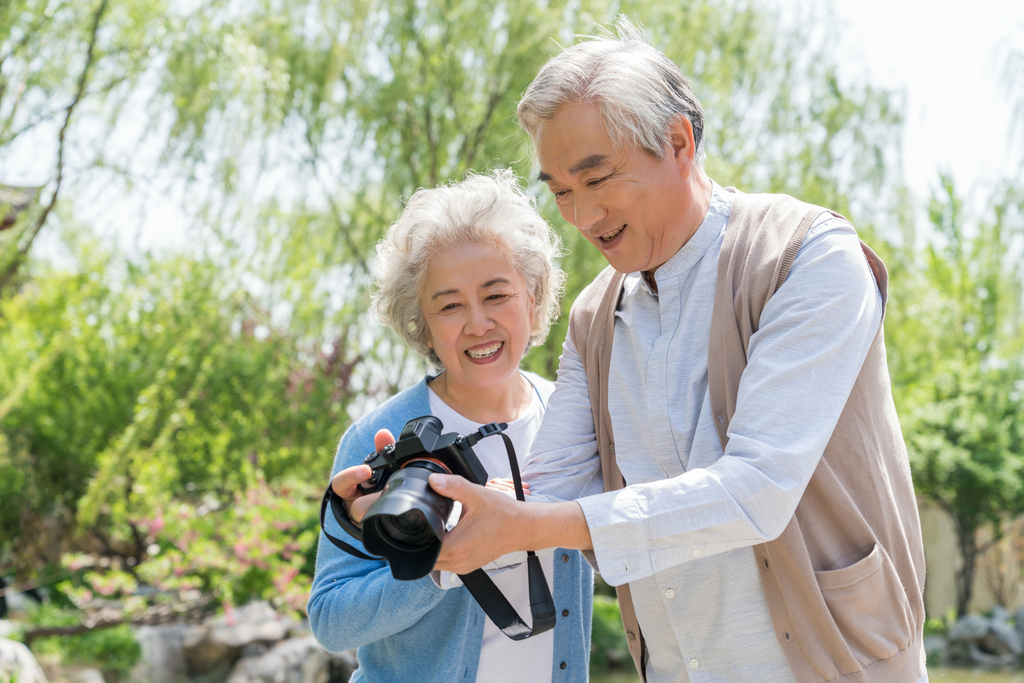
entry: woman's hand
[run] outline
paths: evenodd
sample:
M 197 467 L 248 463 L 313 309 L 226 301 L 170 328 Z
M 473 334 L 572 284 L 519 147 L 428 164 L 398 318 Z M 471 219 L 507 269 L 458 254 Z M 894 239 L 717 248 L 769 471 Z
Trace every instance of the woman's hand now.
M 486 488 L 499 491 L 506 493 L 510 493 L 515 497 L 515 487 L 513 479 L 510 476 L 505 478 L 491 478 L 486 484 Z M 530 495 L 529 485 L 526 481 L 522 483 L 523 490 L 525 495 Z
M 372 469 L 367 465 L 358 465 L 340 471 L 333 477 L 331 486 L 335 494 L 341 497 L 351 520 L 358 525 L 374 502 L 381 496 L 380 492 L 366 494 L 359 485 L 372 477 Z M 395 440 L 389 430 L 383 429 L 377 432 L 374 441 L 375 448 L 378 453 Z

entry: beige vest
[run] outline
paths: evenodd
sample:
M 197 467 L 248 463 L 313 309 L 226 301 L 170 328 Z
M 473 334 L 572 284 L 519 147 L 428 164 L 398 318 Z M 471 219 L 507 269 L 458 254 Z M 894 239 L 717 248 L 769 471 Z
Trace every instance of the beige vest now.
M 919 519 L 907 455 L 892 398 L 881 324 L 840 419 L 791 521 L 778 538 L 753 548 L 776 636 L 799 683 L 837 680 L 845 682 L 912 682 L 925 673 L 922 647 L 924 558 Z M 720 255 L 708 359 L 710 401 L 723 448 L 728 444 L 727 429 L 735 410 L 738 385 L 746 363 L 746 349 L 766 302 L 783 283 L 811 222 L 825 210 L 782 195 L 747 195 L 728 188 L 735 196 Z M 606 491 L 626 485 L 617 466 L 608 401 L 608 381 L 615 316 L 624 276 L 608 267 L 577 299 L 570 314 L 569 335 L 579 351 L 587 376 Z M 627 584 L 618 588 L 619 601 L 630 650 L 640 675 L 643 641 Z M 887 298 L 887 273 L 880 259 L 862 243 L 884 303 Z

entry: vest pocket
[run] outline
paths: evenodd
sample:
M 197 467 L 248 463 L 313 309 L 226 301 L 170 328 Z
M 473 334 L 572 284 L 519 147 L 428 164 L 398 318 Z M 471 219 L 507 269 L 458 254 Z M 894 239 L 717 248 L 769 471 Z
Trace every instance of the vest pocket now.
M 893 565 L 881 547 L 876 543 L 871 552 L 864 558 L 850 566 L 836 570 L 815 572 L 815 577 L 824 600 L 837 627 L 853 655 L 862 666 L 894 656 L 909 645 L 913 634 L 910 608 L 904 590 Z

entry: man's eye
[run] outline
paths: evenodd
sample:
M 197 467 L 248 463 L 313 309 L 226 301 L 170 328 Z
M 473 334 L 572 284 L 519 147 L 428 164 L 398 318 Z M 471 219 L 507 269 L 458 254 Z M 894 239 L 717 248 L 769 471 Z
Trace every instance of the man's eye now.
M 608 176 L 589 180 L 586 183 L 588 187 L 594 187 L 604 181 Z
M 568 195 L 569 191 L 567 190 L 560 190 L 556 191 L 553 191 L 553 194 L 557 200 L 564 197 Z
M 488 300 L 494 300 L 492 301 L 502 300 L 507 298 L 510 296 L 507 294 L 494 294 L 487 297 Z

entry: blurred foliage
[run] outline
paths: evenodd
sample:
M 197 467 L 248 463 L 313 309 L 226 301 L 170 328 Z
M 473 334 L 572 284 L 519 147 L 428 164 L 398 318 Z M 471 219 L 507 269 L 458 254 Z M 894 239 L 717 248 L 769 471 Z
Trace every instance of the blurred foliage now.
M 40 660 L 55 660 L 65 665 L 77 665 L 94 667 L 101 670 L 105 680 L 115 683 L 128 680 L 128 674 L 141 656 L 141 648 L 131 628 L 126 624 L 78 634 L 40 638 L 32 643 L 33 654 Z M 28 616 L 30 624 L 42 627 L 74 627 L 80 623 L 80 617 L 76 610 L 45 604 L 34 608 Z
M 985 198 L 992 202 L 980 216 L 969 213 L 949 177 L 942 177 L 927 209 L 934 237 L 926 247 L 908 254 L 910 261 L 895 284 L 886 324 L 894 391 L 910 456 L 916 489 L 951 514 L 963 561 L 956 578 L 958 615 L 966 614 L 970 602 L 977 556 L 982 551 L 977 536 L 979 529 L 990 524 L 998 540 L 1003 518 L 1024 513 L 1024 305 L 1024 272 L 1021 258 L 1024 245 L 1024 212 L 1019 188 L 1005 187 Z
M 619 668 L 632 667 L 633 663 L 623 629 L 619 606 L 616 597 L 596 593 L 594 598 L 590 662 L 590 672 L 600 673 Z

